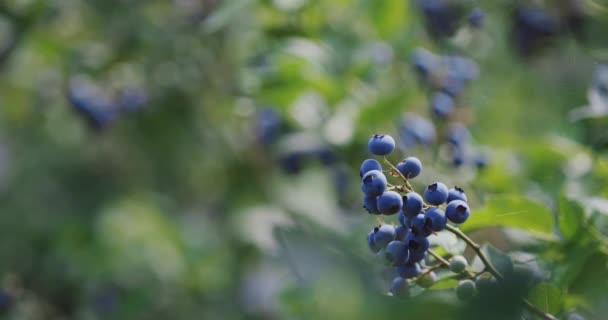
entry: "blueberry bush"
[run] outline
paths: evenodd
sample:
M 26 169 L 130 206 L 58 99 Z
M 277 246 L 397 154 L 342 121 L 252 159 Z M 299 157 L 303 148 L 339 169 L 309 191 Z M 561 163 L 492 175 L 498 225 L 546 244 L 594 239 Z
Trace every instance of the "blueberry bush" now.
M 255 0 L 0 0 L 0 319 L 253 319 L 604 319 L 608 310 L 608 2 L 600 0 L 381 0 L 375 1 Z

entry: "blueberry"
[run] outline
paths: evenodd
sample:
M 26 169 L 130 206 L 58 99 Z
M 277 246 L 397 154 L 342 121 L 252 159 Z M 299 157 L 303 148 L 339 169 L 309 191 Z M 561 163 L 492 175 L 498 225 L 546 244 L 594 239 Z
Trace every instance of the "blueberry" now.
M 426 25 L 430 33 L 435 36 L 451 37 L 455 35 L 459 25 L 459 21 L 461 17 L 461 11 L 455 3 L 451 1 L 439 0 L 419 0 L 416 2 L 418 7 L 422 12 L 426 21 Z
M 140 109 L 144 107 L 147 102 L 148 98 L 146 93 L 143 89 L 139 88 L 132 87 L 130 88 L 126 88 L 122 90 L 117 98 L 116 102 L 120 108 L 129 111 L 135 111 Z
M 384 174 L 377 170 L 372 170 L 363 175 L 362 179 L 361 188 L 364 194 L 371 196 L 378 196 L 382 194 L 385 190 L 387 185 L 387 180 Z
M 478 169 L 483 169 L 488 165 L 489 159 L 488 154 L 484 152 L 478 152 L 480 153 L 476 154 L 473 160 L 473 161 L 475 165 Z
M 395 228 L 391 225 L 386 224 L 376 227 L 372 230 L 373 234 L 373 242 L 376 247 L 385 248 L 391 241 L 395 240 L 396 236 Z
M 422 209 L 423 205 L 423 200 L 421 196 L 417 193 L 413 192 L 409 192 L 404 196 L 402 198 L 403 206 L 402 211 L 406 217 L 413 217 L 420 213 Z
M 459 123 L 455 123 L 450 126 L 447 133 L 447 139 L 450 144 L 460 146 L 458 145 L 463 145 L 467 143 L 471 140 L 471 134 L 467 127 Z
M 411 219 L 411 225 L 412 233 L 421 237 L 428 237 L 431 233 L 432 235 L 432 230 L 429 225 L 427 225 L 424 212 L 422 212 L 416 216 Z
M 416 283 L 421 287 L 424 288 L 429 288 L 433 286 L 438 279 L 438 278 L 435 272 L 431 271 L 432 272 L 428 272 L 428 270 L 424 269 L 421 272 L 422 276 L 418 278 Z
M 391 241 L 387 246 L 385 250 L 385 258 L 391 265 L 396 266 L 401 265 L 405 263 L 409 257 L 409 252 L 408 248 L 404 242 L 400 241 Z
M 377 207 L 377 197 L 364 195 L 363 200 L 363 207 L 369 212 L 367 213 L 376 214 L 380 214 L 380 212 Z
M 303 159 L 301 154 L 297 152 L 293 152 L 285 155 L 280 158 L 279 161 L 282 168 L 287 174 L 298 174 L 302 169 L 303 163 Z
M 411 224 L 408 218 L 403 214 L 403 210 L 401 210 L 398 215 L 398 220 L 403 227 L 410 228 Z
M 103 130 L 116 120 L 119 114 L 119 106 L 107 96 L 102 93 L 100 88 L 88 80 L 76 77 L 70 81 L 67 92 L 67 98 L 76 111 L 83 116 L 92 129 L 99 130 Z
M 428 250 L 430 246 L 430 243 L 427 237 L 417 235 L 412 232 L 407 235 L 405 241 L 410 251 L 410 253 L 415 253 L 419 254 Z
M 368 143 L 368 148 L 371 153 L 375 155 L 382 156 L 390 154 L 394 150 L 395 146 L 395 141 L 391 136 L 387 135 L 382 135 L 374 134 L 370 139 Z
M 377 207 L 380 213 L 387 215 L 392 215 L 397 213 L 401 210 L 402 206 L 402 198 L 400 194 L 394 191 L 386 191 L 380 195 L 377 199 Z
M 398 297 L 407 297 L 409 294 L 409 290 L 407 282 L 404 278 L 400 277 L 396 277 L 392 282 L 390 290 L 393 296 Z
M 448 117 L 454 111 L 455 105 L 453 98 L 449 95 L 443 92 L 439 91 L 434 94 L 432 98 L 431 105 L 432 110 L 435 115 L 442 118 Z
M 466 156 L 464 147 L 459 145 L 454 145 L 456 146 L 452 146 L 452 163 L 455 167 L 459 167 L 463 165 L 465 162 L 465 158 Z
M 468 264 L 466 259 L 462 256 L 454 256 L 450 262 L 450 263 L 449 267 L 451 271 L 458 274 L 461 273 L 466 270 L 466 268 Z
M 410 230 L 406 227 L 402 226 L 397 226 L 395 229 L 396 236 L 396 240 L 403 241 L 407 235 L 409 231 Z
M 419 159 L 415 157 L 409 157 L 397 164 L 396 168 L 404 177 L 408 179 L 412 179 L 418 176 L 422 169 L 422 165 Z
M 414 253 L 410 252 L 408 263 L 412 263 L 419 262 L 425 259 L 427 255 L 427 251 L 420 253 Z
M 406 264 L 399 266 L 396 267 L 396 270 L 397 274 L 403 278 L 408 279 L 413 278 L 419 275 L 420 273 L 421 269 L 418 263 L 406 263 Z
M 457 286 L 456 289 L 456 293 L 458 298 L 462 300 L 467 300 L 471 298 L 475 295 L 476 291 L 475 281 L 474 283 L 471 279 L 467 279 L 465 280 L 461 280 Z
M 475 61 L 465 57 L 457 55 L 448 55 L 443 57 L 443 63 L 447 69 L 447 79 L 458 79 L 464 82 L 475 80 L 479 75 L 479 66 Z
M 459 200 L 454 200 L 449 203 L 446 208 L 446 215 L 449 220 L 454 223 L 460 224 L 465 222 L 468 218 L 470 214 L 470 210 L 466 202 Z
M 436 140 L 436 129 L 433 123 L 428 119 L 415 114 L 407 114 L 405 118 L 402 122 L 399 128 L 399 132 L 401 147 L 408 148 L 415 146 L 417 144 L 422 144 L 426 145 L 433 144 Z
M 443 230 L 447 223 L 447 219 L 445 214 L 443 210 L 439 208 L 431 208 L 426 211 L 425 216 L 425 226 L 433 231 L 437 232 Z
M 312 155 L 317 158 L 318 158 L 322 165 L 326 166 L 330 166 L 336 162 L 337 158 L 336 154 L 331 150 L 328 148 L 324 147 L 316 150 L 312 151 Z
M 483 11 L 480 7 L 475 7 L 471 12 L 468 18 L 468 21 L 471 26 L 477 28 L 481 27 L 483 24 L 485 19 L 485 15 Z
M 411 62 L 415 70 L 420 76 L 425 77 L 429 76 L 432 72 L 436 70 L 439 64 L 439 60 L 434 54 L 427 50 L 422 48 L 416 48 L 412 54 L 411 58 Z
M 362 178 L 364 174 L 372 170 L 382 171 L 382 167 L 380 163 L 377 160 L 373 159 L 366 159 L 362 164 L 360 168 L 360 177 Z
M 377 253 L 382 249 L 382 247 L 376 244 L 375 239 L 374 232 L 373 230 L 368 233 L 367 239 L 369 248 L 372 252 Z
M 455 186 L 455 187 L 449 190 L 448 193 L 447 203 L 449 203 L 454 200 L 461 200 L 465 202 L 468 202 L 467 197 L 463 189 L 459 187 Z
M 446 185 L 440 182 L 436 182 L 427 186 L 424 192 L 424 198 L 429 204 L 434 205 L 440 205 L 447 201 L 448 193 L 448 189 Z

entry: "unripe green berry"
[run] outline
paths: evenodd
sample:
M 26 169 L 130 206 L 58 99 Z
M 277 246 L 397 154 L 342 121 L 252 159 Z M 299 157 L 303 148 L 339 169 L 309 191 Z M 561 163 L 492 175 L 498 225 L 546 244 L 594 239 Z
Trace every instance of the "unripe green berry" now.
M 476 289 L 475 282 L 469 279 L 464 279 L 466 280 L 461 280 L 456 288 L 456 292 L 457 296 L 460 300 L 467 300 L 471 298 L 475 295 L 476 291 Z
M 477 290 L 481 292 L 487 291 L 488 290 L 492 288 L 496 283 L 496 279 L 489 274 L 482 274 L 477 278 L 475 282 Z
M 422 270 L 423 275 L 422 276 L 418 278 L 417 283 L 420 287 L 425 288 L 429 288 L 434 285 L 438 278 L 436 274 L 432 271 L 427 273 L 426 274 L 427 270 Z
M 468 264 L 466 259 L 462 256 L 456 256 L 454 257 L 453 257 L 450 263 L 449 267 L 451 271 L 458 274 L 464 272 Z

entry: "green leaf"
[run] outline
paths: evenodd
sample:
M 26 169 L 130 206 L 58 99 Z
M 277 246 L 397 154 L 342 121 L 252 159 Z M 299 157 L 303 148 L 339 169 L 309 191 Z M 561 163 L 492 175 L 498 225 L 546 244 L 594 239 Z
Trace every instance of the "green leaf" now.
M 445 277 L 436 282 L 430 289 L 435 290 L 441 290 L 454 288 L 458 285 L 459 281 L 459 280 L 456 279 L 451 277 Z
M 510 256 L 489 244 L 483 245 L 482 251 L 484 251 L 488 257 L 493 266 L 496 268 L 498 272 L 504 276 L 512 273 L 514 269 L 513 261 Z
M 471 215 L 467 222 L 461 225 L 461 229 L 465 232 L 481 228 L 493 226 L 510 227 L 520 228 L 529 231 L 549 235 L 553 232 L 553 214 L 545 205 L 521 196 L 495 196 L 488 199 L 484 207 L 478 210 L 473 210 Z
M 532 288 L 529 294 L 528 298 L 531 303 L 537 307 L 545 312 L 552 314 L 556 314 L 560 312 L 562 308 L 564 300 L 562 293 L 557 287 L 545 283 L 541 283 Z
M 584 209 L 578 202 L 568 199 L 565 195 L 561 195 L 558 200 L 559 210 L 559 214 L 558 219 L 559 229 L 562 235 L 567 239 L 573 239 L 578 233 L 581 229 L 584 223 Z

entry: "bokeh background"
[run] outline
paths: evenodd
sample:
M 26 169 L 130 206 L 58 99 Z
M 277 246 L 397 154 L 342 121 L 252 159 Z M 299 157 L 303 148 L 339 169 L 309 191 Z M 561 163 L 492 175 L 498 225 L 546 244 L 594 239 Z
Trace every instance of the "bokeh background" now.
M 520 305 L 500 295 L 467 304 L 457 301 L 450 282 L 404 301 L 386 296 L 393 274 L 367 249 L 366 234 L 379 220 L 361 208 L 359 165 L 368 155 L 366 142 L 373 133 L 393 134 L 400 147 L 390 158 L 394 163 L 406 156 L 418 156 L 425 170 L 413 185 L 419 190 L 435 179 L 462 186 L 468 192 L 473 215 L 465 230 L 481 243 L 492 243 L 560 297 L 544 309 L 564 318 L 575 311 L 590 319 L 602 319 L 608 310 L 608 152 L 608 66 L 608 3 L 580 0 L 531 1 L 285 0 L 4 0 L 0 2 L 0 309 L 5 319 L 370 319 L 397 317 L 519 319 Z M 479 73 L 458 96 L 456 113 L 447 120 L 434 116 L 429 106 L 434 89 L 416 67 L 416 52 L 470 58 Z M 456 121 L 471 130 L 470 144 L 458 160 L 445 141 L 445 130 Z M 436 138 L 408 143 L 408 130 L 430 121 L 436 129 Z M 446 235 L 433 240 L 443 253 L 462 252 L 465 245 Z M 474 26 L 467 17 L 476 6 L 483 11 L 483 22 Z

